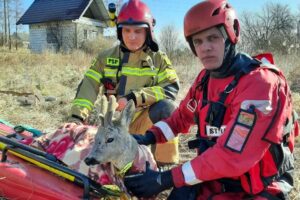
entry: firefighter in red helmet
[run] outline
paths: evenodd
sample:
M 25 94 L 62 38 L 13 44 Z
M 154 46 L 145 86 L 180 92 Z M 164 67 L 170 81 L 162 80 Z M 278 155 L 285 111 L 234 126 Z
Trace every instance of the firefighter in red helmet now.
M 155 123 L 160 120 L 169 116 L 175 109 L 174 101 L 179 89 L 179 83 L 177 75 L 167 55 L 159 50 L 159 46 L 155 40 L 153 30 L 155 21 L 147 5 L 139 0 L 130 0 L 121 7 L 116 23 L 117 29 L 117 34 L 120 44 L 102 52 L 94 59 L 89 70 L 86 71 L 84 78 L 78 87 L 76 96 L 73 102 L 71 111 L 70 122 L 82 123 L 86 122 L 96 100 L 101 86 L 104 86 L 104 92 L 107 96 L 114 95 L 118 98 L 118 106 L 117 110 L 122 111 L 129 100 L 133 100 L 136 106 L 136 113 L 130 127 L 129 132 L 142 134 Z M 163 165 L 177 163 L 179 158 L 178 153 L 178 139 L 177 138 L 165 144 L 160 144 L 154 145 L 155 149 L 154 155 L 157 162 Z
M 206 0 L 195 5 L 186 14 L 184 20 L 184 35 L 192 50 L 204 67 L 200 72 L 185 98 L 170 117 L 159 122 L 149 129 L 144 136 L 135 135 L 136 140 L 141 144 L 163 143 L 175 137 L 180 133 L 187 133 L 192 125 L 197 125 L 198 130 L 196 139 L 189 142 L 189 148 L 197 148 L 198 156 L 191 160 L 170 170 L 159 172 L 147 168 L 145 172 L 133 175 L 125 176 L 125 184 L 132 193 L 139 197 L 150 197 L 166 189 L 174 187 L 168 199 L 220 199 L 224 200 L 255 199 L 288 199 L 288 194 L 293 187 L 293 177 L 294 161 L 293 157 L 294 139 L 299 133 L 299 128 L 296 114 L 293 110 L 289 86 L 283 74 L 275 65 L 271 54 L 261 54 L 253 57 L 236 51 L 240 31 L 239 22 L 234 9 L 224 0 Z
M 154 36 L 154 30 L 155 20 L 152 15 L 150 10 L 146 4 L 138 0 L 131 0 L 129 1 L 123 5 L 118 16 L 117 21 L 117 34 L 118 38 L 121 42 L 125 42 L 123 41 L 122 32 L 122 27 L 128 25 L 126 26 L 134 25 L 140 27 L 145 27 L 147 32 L 146 33 L 146 39 L 145 43 L 152 51 L 157 52 L 159 48 Z

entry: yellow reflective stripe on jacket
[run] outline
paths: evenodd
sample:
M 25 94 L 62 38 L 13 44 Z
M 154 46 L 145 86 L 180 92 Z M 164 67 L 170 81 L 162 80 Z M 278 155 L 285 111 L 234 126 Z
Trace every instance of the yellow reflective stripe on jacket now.
M 155 76 L 157 74 L 158 70 L 159 69 L 153 69 L 153 70 L 150 68 L 139 68 L 127 67 L 123 67 L 122 70 L 122 74 L 126 75 L 139 76 Z
M 100 83 L 100 79 L 102 79 L 102 75 L 96 71 L 92 69 L 90 69 L 85 73 L 85 77 L 86 76 L 94 80 L 99 83 Z
M 159 86 L 155 86 L 151 88 L 154 94 L 155 94 L 156 100 L 157 101 L 164 99 L 164 94 L 161 87 Z
M 119 69 L 114 69 L 104 68 L 104 71 L 105 77 L 116 77 L 117 71 Z
M 90 100 L 86 99 L 76 99 L 73 101 L 73 105 L 76 105 L 84 107 L 88 109 L 88 110 L 92 110 L 93 104 Z
M 158 74 L 158 83 L 159 83 L 166 79 L 170 80 L 172 79 L 176 79 L 178 78 L 175 70 L 173 69 L 166 69 L 166 70 Z

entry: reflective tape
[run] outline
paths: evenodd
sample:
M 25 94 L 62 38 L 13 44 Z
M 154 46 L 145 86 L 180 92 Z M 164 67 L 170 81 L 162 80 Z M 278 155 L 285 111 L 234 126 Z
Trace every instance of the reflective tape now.
M 158 70 L 159 69 L 153 69 L 153 70 L 150 68 L 139 68 L 127 67 L 123 67 L 122 69 L 122 73 L 123 75 L 140 76 L 155 76 L 157 74 Z
M 189 185 L 194 185 L 202 182 L 204 182 L 198 179 L 197 178 L 191 164 L 191 162 L 187 162 L 182 165 L 182 170 L 185 181 L 185 183 Z
M 164 99 L 164 94 L 162 88 L 159 86 L 154 86 L 152 87 L 151 88 L 152 92 L 155 94 L 156 102 L 158 102 L 160 100 Z
M 116 77 L 117 71 L 117 69 L 114 69 L 104 68 L 104 76 L 107 77 Z
M 161 130 L 165 137 L 168 141 L 173 139 L 174 137 L 175 139 L 175 135 L 170 127 L 167 123 L 163 121 L 158 121 L 160 122 L 155 123 L 155 126 L 159 128 Z
M 87 99 L 76 99 L 73 101 L 73 105 L 76 105 L 87 108 L 88 110 L 92 110 L 93 104 L 92 102 Z
M 158 74 L 158 83 L 159 83 L 167 79 L 168 80 L 176 79 L 178 78 L 175 70 L 173 69 L 166 69 L 166 70 Z
M 96 71 L 92 69 L 90 69 L 85 73 L 85 77 L 86 76 L 94 80 L 99 83 L 100 83 L 100 79 L 102 78 L 102 75 Z

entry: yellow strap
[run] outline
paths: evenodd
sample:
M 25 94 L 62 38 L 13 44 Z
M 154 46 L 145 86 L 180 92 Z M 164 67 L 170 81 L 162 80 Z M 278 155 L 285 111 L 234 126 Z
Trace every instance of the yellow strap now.
M 105 191 L 109 191 L 109 193 L 112 193 L 116 196 L 121 196 L 122 192 L 120 188 L 116 185 L 115 185 L 105 184 L 107 185 L 102 185 L 102 189 L 107 190 Z M 110 199 L 109 197 L 106 198 Z
M 127 164 L 123 167 L 124 168 L 119 171 L 118 170 L 116 174 L 119 176 L 123 177 L 128 170 L 132 167 L 133 163 L 134 162 L 131 162 Z
M 45 164 L 39 162 L 33 159 L 19 153 L 15 152 L 12 150 L 8 150 L 8 152 L 33 164 L 34 164 L 39 167 L 43 169 L 45 169 L 64 178 L 73 182 L 74 182 L 75 178 L 74 176 L 68 174 L 58 170 L 52 167 Z M 3 150 L 6 146 L 7 145 L 1 142 L 0 143 L 0 149 Z

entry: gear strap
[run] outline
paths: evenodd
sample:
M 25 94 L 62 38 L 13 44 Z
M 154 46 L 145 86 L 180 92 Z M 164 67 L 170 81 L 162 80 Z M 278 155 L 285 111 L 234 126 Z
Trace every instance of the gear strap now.
M 244 67 L 235 75 L 233 80 L 227 85 L 224 91 L 220 93 L 218 102 L 210 102 L 210 106 L 205 120 L 212 126 L 214 126 L 220 128 L 223 122 L 226 110 L 226 106 L 224 104 L 227 97 L 233 90 L 237 85 L 241 77 L 249 73 L 253 70 L 260 66 L 258 65 L 250 65 L 246 67 Z M 206 138 L 200 137 L 200 133 L 198 128 L 197 136 L 198 137 L 194 140 L 189 141 L 188 144 L 189 148 L 192 149 L 198 148 L 199 149 L 199 153 L 202 152 L 206 151 L 207 149 L 215 144 L 215 140 L 209 140 Z M 198 89 L 198 88 L 203 91 L 203 98 L 201 107 L 204 107 L 208 102 L 208 97 L 207 99 L 208 93 L 209 71 L 206 71 L 203 77 L 199 83 L 197 84 L 196 89 Z M 195 121 L 198 125 L 199 127 L 199 116 L 197 110 L 194 113 L 194 117 Z M 194 93 L 194 97 L 195 99 L 195 95 Z
M 224 104 L 227 97 L 233 90 L 237 85 L 241 77 L 249 73 L 256 68 L 257 68 L 257 66 L 251 65 L 248 66 L 243 68 L 236 74 L 235 74 L 234 78 L 226 87 L 224 91 L 220 93 L 218 102 L 211 102 L 210 105 L 206 118 L 206 122 L 213 126 L 220 128 L 223 122 L 225 114 L 227 108 Z M 207 89 L 202 92 L 208 93 Z M 207 95 L 204 96 L 207 98 Z
M 116 78 L 118 86 L 117 91 L 117 95 L 120 96 L 124 96 L 125 94 L 126 85 L 127 81 L 127 76 L 123 75 L 122 74 L 119 78 L 119 73 L 123 72 L 122 71 L 122 68 L 124 64 L 124 63 L 128 63 L 130 52 L 126 51 L 123 56 L 122 60 L 119 66 L 118 65 L 118 70 L 116 74 Z

